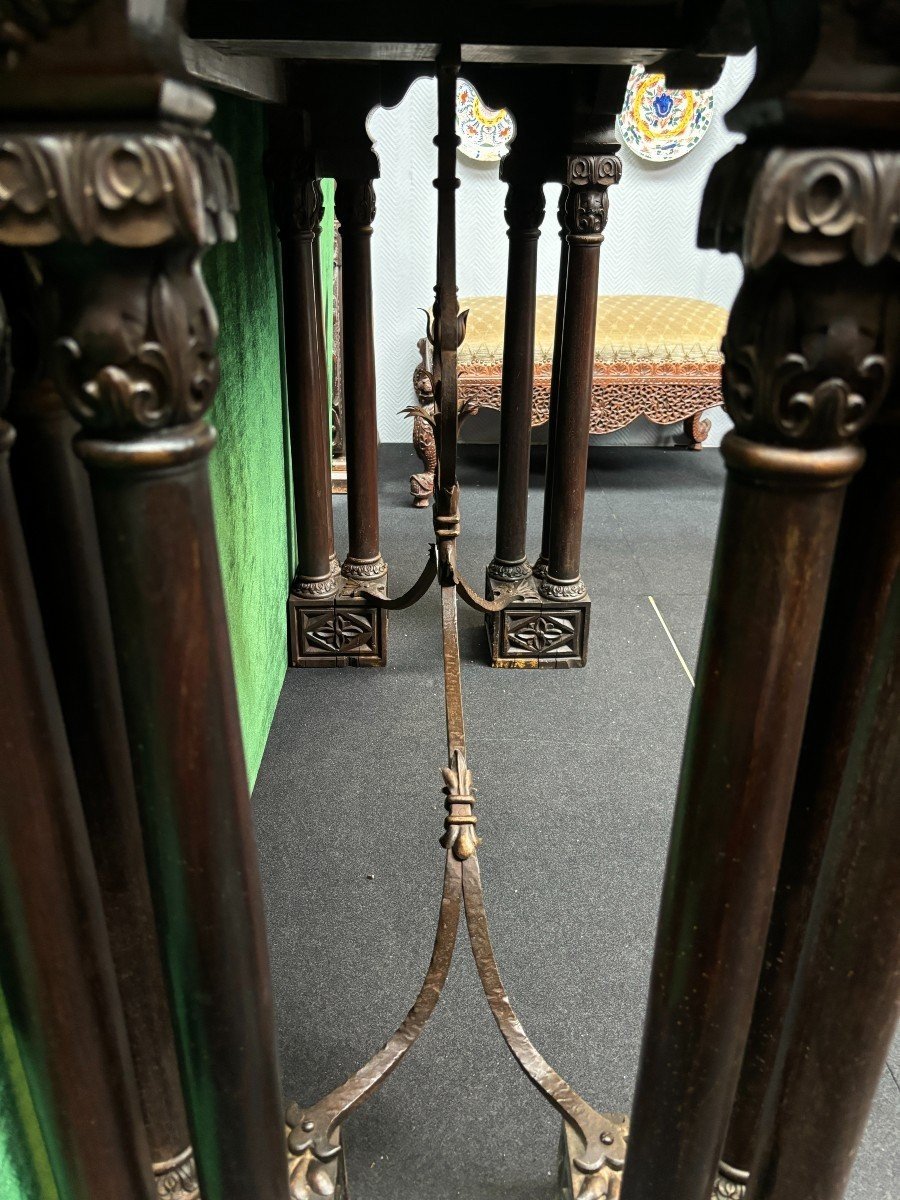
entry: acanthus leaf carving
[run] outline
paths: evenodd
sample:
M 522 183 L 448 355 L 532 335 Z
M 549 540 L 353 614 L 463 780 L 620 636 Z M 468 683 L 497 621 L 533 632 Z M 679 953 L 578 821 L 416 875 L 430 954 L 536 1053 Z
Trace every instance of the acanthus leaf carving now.
M 151 247 L 178 240 L 199 247 L 236 238 L 237 190 L 233 167 L 228 154 L 204 133 L 190 132 L 9 134 L 0 139 L 0 243 L 25 247 L 47 246 L 64 239 L 86 244 L 97 241 L 120 247 Z
M 740 252 L 748 269 L 760 269 L 778 255 L 798 265 L 823 266 L 851 259 L 869 267 L 887 258 L 900 259 L 900 156 L 896 152 L 824 148 L 809 149 L 765 148 L 740 146 L 717 164 L 711 176 L 701 215 L 700 244 Z
M 564 226 L 569 235 L 601 240 L 607 223 L 609 206 L 608 187 L 620 181 L 622 169 L 621 159 L 615 154 L 590 155 L 570 155 L 567 164 L 566 180 L 568 187 L 565 202 Z
M 66 321 L 51 351 L 51 368 L 61 395 L 77 420 L 93 430 L 129 432 L 186 424 L 199 420 L 211 405 L 220 374 L 215 346 L 219 325 L 195 255 L 171 255 L 161 268 L 153 255 L 142 255 L 138 269 L 132 258 L 104 274 L 104 286 L 84 292 L 69 278 L 61 290 L 75 293 L 74 317 Z
M 875 418 L 887 393 L 890 379 L 888 349 L 900 336 L 900 304 L 886 276 L 881 287 L 861 288 L 843 265 L 822 275 L 794 267 L 785 272 L 750 273 L 735 302 L 724 341 L 723 391 L 725 406 L 739 433 L 764 442 L 814 448 L 838 445 L 856 437 Z
M 342 228 L 342 233 L 348 233 L 352 231 L 370 231 L 376 215 L 376 196 L 373 180 L 339 180 L 335 192 L 335 214 Z

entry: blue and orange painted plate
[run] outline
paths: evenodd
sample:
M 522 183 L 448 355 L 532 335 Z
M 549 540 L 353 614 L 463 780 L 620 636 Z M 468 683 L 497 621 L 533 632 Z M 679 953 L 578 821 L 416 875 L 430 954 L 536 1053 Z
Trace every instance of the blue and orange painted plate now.
M 713 93 L 712 89 L 698 90 L 666 89 L 664 75 L 645 72 L 642 66 L 634 66 L 631 71 L 622 111 L 617 118 L 617 130 L 620 141 L 642 159 L 654 162 L 668 162 L 682 157 L 697 145 L 709 128 L 713 112 Z
M 456 105 L 456 132 L 460 139 L 459 151 L 463 154 L 478 161 L 499 161 L 508 153 L 510 144 L 515 137 L 516 127 L 512 114 L 505 108 L 494 110 L 485 105 L 476 89 L 466 80 L 458 79 Z

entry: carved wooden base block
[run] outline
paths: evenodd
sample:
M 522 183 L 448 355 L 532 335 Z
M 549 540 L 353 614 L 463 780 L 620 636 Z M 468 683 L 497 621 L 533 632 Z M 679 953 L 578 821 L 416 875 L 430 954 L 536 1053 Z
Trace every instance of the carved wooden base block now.
M 578 1167 L 578 1162 L 585 1149 L 578 1132 L 564 1119 L 562 1123 L 558 1160 L 558 1200 L 619 1200 L 623 1168 L 615 1166 L 608 1162 L 595 1172 L 587 1173 Z M 615 1122 L 625 1128 L 627 1137 L 628 1119 L 626 1115 L 610 1115 L 607 1119 Z
M 360 592 L 361 584 L 342 577 L 340 587 L 334 597 L 309 599 L 290 594 L 288 601 L 288 614 L 290 666 L 297 667 L 385 666 L 387 656 L 388 616 L 387 610 L 375 608 Z M 365 582 L 366 589 L 386 593 L 387 573 Z
M 586 595 L 580 599 L 557 602 L 547 600 L 540 596 L 533 576 L 529 574 L 524 579 L 508 582 L 498 580 L 487 574 L 484 594 L 491 600 L 496 600 L 512 591 L 517 597 L 505 610 L 484 615 L 492 666 L 515 668 L 564 668 L 585 666 L 587 657 L 591 599 Z

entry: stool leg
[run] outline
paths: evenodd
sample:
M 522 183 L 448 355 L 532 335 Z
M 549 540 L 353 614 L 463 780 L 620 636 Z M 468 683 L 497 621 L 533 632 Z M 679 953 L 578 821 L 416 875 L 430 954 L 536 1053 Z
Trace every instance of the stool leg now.
M 884 393 L 884 370 L 878 359 L 885 321 L 885 281 L 878 269 L 834 262 L 812 251 L 822 233 L 813 223 L 795 233 L 790 213 L 811 211 L 819 166 L 815 152 L 741 149 L 717 166 L 707 191 L 702 228 L 714 230 L 721 249 L 732 249 L 742 229 L 757 233 L 744 239 L 746 275 L 730 317 L 725 343 L 724 396 L 736 428 L 722 444 L 729 470 L 662 900 L 622 1200 L 707 1200 L 713 1186 L 751 1020 L 799 756 L 821 622 L 846 485 L 863 460 L 854 438 Z

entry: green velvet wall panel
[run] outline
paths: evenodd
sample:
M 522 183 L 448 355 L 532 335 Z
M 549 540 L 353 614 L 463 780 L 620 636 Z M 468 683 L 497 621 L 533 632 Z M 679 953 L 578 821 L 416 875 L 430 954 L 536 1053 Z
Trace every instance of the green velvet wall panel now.
M 41 1136 L 4 999 L 0 992 L 0 1200 L 56 1200 L 57 1195 L 45 1147 Z
M 220 317 L 221 380 L 211 416 L 220 436 L 210 462 L 214 508 L 248 772 L 253 784 L 287 666 L 285 602 L 294 558 L 288 520 L 288 475 L 286 462 L 277 253 L 262 165 L 265 142 L 265 113 L 260 105 L 228 96 L 218 96 L 213 132 L 235 161 L 241 200 L 238 242 L 214 248 L 205 258 L 205 274 Z

